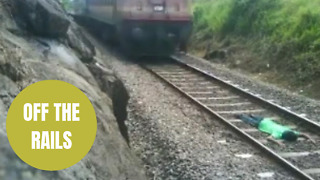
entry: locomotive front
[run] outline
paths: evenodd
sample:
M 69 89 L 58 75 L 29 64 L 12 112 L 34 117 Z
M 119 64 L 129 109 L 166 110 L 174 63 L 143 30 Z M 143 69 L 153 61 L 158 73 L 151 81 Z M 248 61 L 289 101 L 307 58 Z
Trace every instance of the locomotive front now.
M 125 49 L 136 54 L 145 55 L 168 55 L 173 53 L 178 47 L 181 50 L 185 50 L 188 39 L 191 33 L 192 25 L 192 18 L 188 1 L 186 0 L 119 0 L 116 5 L 117 12 L 114 17 L 116 22 L 116 29 L 121 43 Z

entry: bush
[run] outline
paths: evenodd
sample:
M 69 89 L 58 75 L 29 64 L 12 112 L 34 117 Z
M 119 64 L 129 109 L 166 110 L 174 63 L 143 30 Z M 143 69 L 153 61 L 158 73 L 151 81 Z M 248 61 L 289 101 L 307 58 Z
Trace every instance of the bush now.
M 250 47 L 253 52 L 258 52 L 258 55 L 263 57 L 265 61 L 274 63 L 276 68 L 290 74 L 294 75 L 301 80 L 311 79 L 320 73 L 320 59 L 319 55 L 320 47 L 320 7 L 320 0 L 226 0 L 199 0 L 194 2 L 194 30 L 195 34 L 201 33 L 204 34 L 210 34 L 213 39 L 222 41 L 227 38 L 234 37 L 241 38 L 254 43 Z M 200 42 L 207 39 L 195 39 Z M 262 48 L 258 46 L 265 46 L 270 48 Z M 204 35 L 201 37 L 209 37 Z

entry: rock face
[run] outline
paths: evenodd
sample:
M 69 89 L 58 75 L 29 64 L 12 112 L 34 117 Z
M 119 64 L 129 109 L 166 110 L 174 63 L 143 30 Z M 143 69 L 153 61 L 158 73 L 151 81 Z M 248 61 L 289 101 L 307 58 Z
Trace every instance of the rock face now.
M 58 1 L 59 0 L 3 0 L 6 4 L 10 4 L 9 10 L 9 14 L 15 18 L 19 25 L 24 27 L 29 32 L 23 32 L 33 35 L 50 38 L 59 38 L 59 39 L 67 42 L 66 44 L 75 51 L 77 56 L 84 62 L 88 63 L 92 61 L 95 54 L 95 50 L 93 45 L 87 39 L 76 24 L 72 21 L 71 17 L 67 16 L 65 12 L 61 7 Z M 9 28 L 11 32 L 20 33 L 18 29 L 11 30 L 15 28 Z
M 78 41 L 84 45 L 78 47 L 70 45 L 70 40 L 59 37 L 59 40 L 51 39 L 53 34 L 57 35 L 61 33 L 76 34 L 80 32 L 75 25 L 71 29 L 69 24 L 67 30 L 60 30 L 56 31 L 49 28 L 53 24 L 47 24 L 45 28 L 40 28 L 42 37 L 30 35 L 23 27 L 16 25 L 11 12 L 15 6 L 7 7 L 9 5 L 15 4 L 14 1 L 24 1 L 34 8 L 31 12 L 30 7 L 18 7 L 28 9 L 30 13 L 38 15 L 38 10 L 44 11 L 50 16 L 48 21 L 53 20 L 62 20 L 62 26 L 65 27 L 63 18 L 67 15 L 61 16 L 56 14 L 64 12 L 52 9 L 61 9 L 55 1 L 50 2 L 43 0 L 39 1 L 27 0 L 0 0 L 0 18 L 4 21 L 0 21 L 0 138 L 0 180 L 17 180 L 24 179 L 28 180 L 41 179 L 100 179 L 117 180 L 134 179 L 141 180 L 146 179 L 143 167 L 140 162 L 130 150 L 128 145 L 119 130 L 118 122 L 115 116 L 115 109 L 120 112 L 125 112 L 126 99 L 122 102 L 114 92 L 125 92 L 125 89 L 109 69 L 105 66 L 101 69 L 100 65 L 87 60 L 85 65 L 80 59 L 91 59 L 93 56 L 94 47 L 87 48 L 88 43 L 83 39 L 79 39 L 73 36 L 73 42 Z M 93 104 L 97 116 L 98 126 L 97 135 L 93 147 L 83 160 L 68 169 L 54 172 L 48 172 L 35 169 L 21 161 L 14 153 L 9 144 L 6 133 L 6 114 L 12 101 L 22 89 L 35 82 L 49 79 L 53 79 L 62 80 L 72 84 L 84 91 Z M 35 24 L 38 22 L 45 24 L 45 21 L 39 21 L 31 15 L 28 19 L 28 23 Z M 91 73 L 93 69 L 100 70 L 100 75 Z M 50 39 L 43 36 L 48 35 Z M 112 107 L 117 104 L 117 108 Z
M 18 12 L 21 17 L 25 19 L 29 28 L 37 34 L 45 36 L 56 37 L 65 35 L 69 27 L 70 22 L 61 6 L 59 5 L 58 1 L 54 0 L 16 0 L 16 7 L 18 7 L 19 12 Z
M 89 69 L 96 78 L 97 81 L 101 89 L 105 92 L 111 97 L 113 104 L 113 111 L 117 120 L 121 134 L 126 140 L 129 144 L 129 137 L 125 123 L 126 118 L 127 120 L 127 115 L 126 108 L 128 103 L 129 97 L 129 95 L 124 86 L 123 82 L 114 76 L 113 77 L 113 72 L 108 69 L 98 62 L 95 63 L 88 66 Z
M 95 50 L 93 45 L 90 42 L 85 36 L 82 32 L 74 22 L 72 22 L 68 31 L 67 32 L 67 38 L 69 46 L 75 50 L 80 57 L 80 59 L 84 62 L 91 62 L 95 54 Z

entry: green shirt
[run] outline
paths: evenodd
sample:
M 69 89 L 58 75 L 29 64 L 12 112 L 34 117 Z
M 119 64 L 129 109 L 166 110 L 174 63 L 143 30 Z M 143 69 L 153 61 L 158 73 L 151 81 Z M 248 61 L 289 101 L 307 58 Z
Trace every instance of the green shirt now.
M 282 139 L 282 136 L 283 132 L 288 131 L 292 131 L 297 134 L 299 134 L 299 132 L 294 131 L 290 128 L 289 127 L 278 124 L 271 119 L 269 118 L 264 118 L 259 124 L 258 128 L 259 130 L 268 134 L 269 134 L 276 139 Z

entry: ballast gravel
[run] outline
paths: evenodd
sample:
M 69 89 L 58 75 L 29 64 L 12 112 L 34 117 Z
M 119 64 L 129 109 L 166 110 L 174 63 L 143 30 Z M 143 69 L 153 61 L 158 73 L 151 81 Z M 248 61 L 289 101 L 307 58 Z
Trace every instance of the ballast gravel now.
M 320 101 L 309 98 L 303 96 L 278 87 L 274 85 L 267 82 L 263 82 L 235 70 L 231 70 L 227 68 L 221 64 L 216 64 L 194 56 L 188 55 L 178 54 L 177 56 L 183 61 L 187 63 L 195 66 L 201 69 L 213 74 L 221 79 L 229 81 L 233 84 L 238 85 L 242 88 L 259 95 L 265 99 L 270 100 L 277 104 L 290 110 L 300 115 L 316 122 L 320 123 Z
M 232 131 L 223 124 L 200 109 L 173 89 L 150 73 L 139 66 L 136 61 L 130 61 L 126 58 L 120 57 L 111 52 L 100 44 L 100 51 L 105 51 L 104 56 L 111 55 L 100 59 L 108 59 L 106 63 L 113 69 L 121 80 L 125 83 L 130 95 L 127 125 L 130 138 L 130 146 L 135 153 L 143 160 L 149 179 L 186 179 L 195 180 L 202 179 L 206 180 L 221 179 L 258 179 L 262 178 L 273 179 L 295 179 L 292 174 L 280 166 L 261 151 L 252 146 L 237 134 Z

